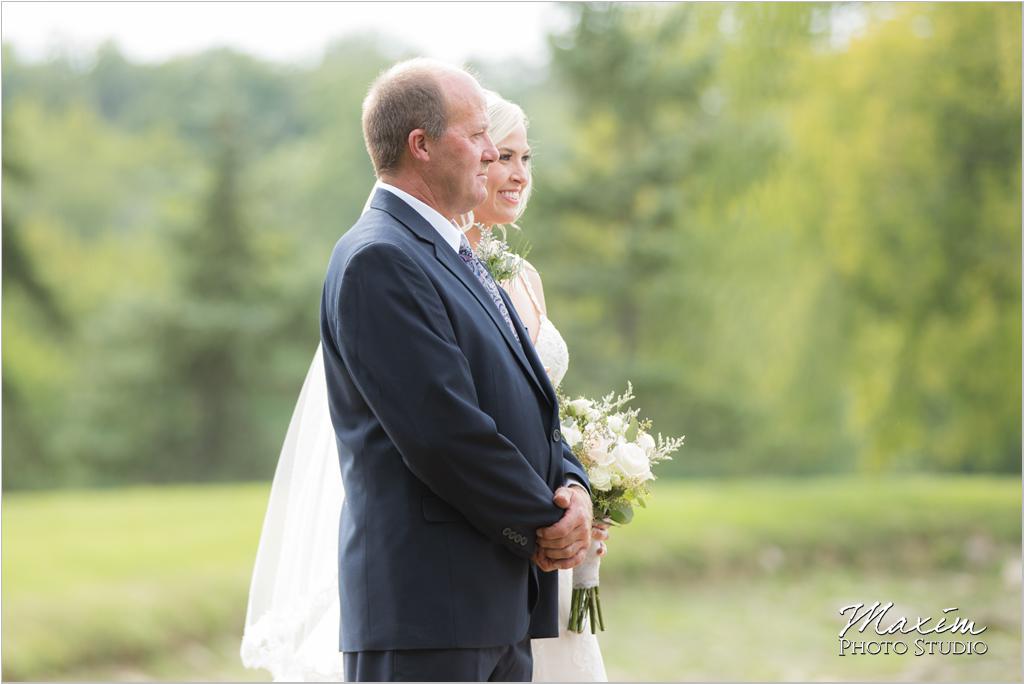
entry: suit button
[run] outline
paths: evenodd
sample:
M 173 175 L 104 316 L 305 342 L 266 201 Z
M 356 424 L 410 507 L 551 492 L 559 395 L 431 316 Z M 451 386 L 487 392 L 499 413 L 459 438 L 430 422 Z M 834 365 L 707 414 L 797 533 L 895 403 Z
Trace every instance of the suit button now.
M 512 534 L 512 530 L 511 529 L 506 527 L 502 530 L 502 534 L 508 538 L 511 538 Z
M 559 430 L 555 428 L 552 434 L 552 437 L 555 442 L 560 442 L 561 438 L 561 434 Z

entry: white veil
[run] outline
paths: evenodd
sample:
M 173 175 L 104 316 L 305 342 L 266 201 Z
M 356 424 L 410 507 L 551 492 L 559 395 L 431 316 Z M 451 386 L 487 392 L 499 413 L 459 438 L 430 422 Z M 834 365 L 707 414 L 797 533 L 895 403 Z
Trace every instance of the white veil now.
M 303 385 L 279 456 L 252 576 L 244 634 L 240 652 L 244 667 L 269 670 L 275 681 L 343 681 L 343 658 L 340 652 L 340 607 L 338 573 L 338 527 L 344 494 L 333 427 L 329 412 L 322 346 L 318 345 Z M 375 182 L 361 212 L 367 212 L 378 187 Z
M 330 418 L 322 347 L 318 345 L 303 385 L 279 457 L 253 571 L 241 653 L 242 662 L 247 668 L 268 670 L 276 681 L 343 681 L 343 657 L 340 651 L 340 607 L 338 573 L 338 528 L 344 493 L 333 426 Z M 378 187 L 374 184 L 361 212 L 367 212 Z
M 343 677 L 342 655 L 339 651 L 340 613 L 338 591 L 338 524 L 344 493 L 338 461 L 335 435 L 329 414 L 322 348 L 317 347 L 288 429 L 276 471 L 253 572 L 241 656 L 244 666 L 269 670 L 275 681 L 341 681 Z

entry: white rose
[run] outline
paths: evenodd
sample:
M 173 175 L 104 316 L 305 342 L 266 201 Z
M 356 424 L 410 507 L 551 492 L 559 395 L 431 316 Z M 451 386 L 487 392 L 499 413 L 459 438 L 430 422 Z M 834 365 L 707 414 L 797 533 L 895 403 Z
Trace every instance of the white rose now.
M 581 416 L 586 415 L 586 412 L 592 407 L 592 401 L 585 399 L 577 399 L 568 403 L 574 414 Z
M 609 452 L 610 440 L 602 437 L 596 437 L 591 443 L 587 453 L 588 458 L 599 466 L 606 467 L 611 465 L 615 460 Z
M 588 475 L 591 487 L 596 490 L 601 491 L 607 491 L 611 489 L 611 477 L 608 471 L 604 468 L 594 468 Z
M 655 441 L 648 433 L 640 433 L 637 438 L 636 442 L 645 453 L 649 456 L 656 446 Z
M 563 426 L 561 430 L 562 437 L 571 448 L 573 448 L 579 443 L 582 438 L 582 435 L 578 428 L 573 425 Z
M 638 446 L 632 443 L 620 443 L 612 450 L 612 456 L 621 470 L 627 477 L 634 478 L 646 477 L 650 472 L 650 463 L 644 451 Z
M 607 425 L 610 431 L 620 436 L 625 430 L 626 426 L 620 415 L 616 414 L 607 417 Z
M 601 417 L 601 412 L 593 408 L 591 408 L 586 411 L 586 419 L 592 423 L 598 421 Z

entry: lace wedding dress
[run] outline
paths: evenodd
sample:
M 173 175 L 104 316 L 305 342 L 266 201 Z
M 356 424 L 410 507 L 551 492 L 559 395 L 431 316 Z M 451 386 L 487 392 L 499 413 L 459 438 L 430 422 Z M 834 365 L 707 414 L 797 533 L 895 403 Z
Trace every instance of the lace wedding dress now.
M 344 494 L 337 457 L 335 437 L 329 415 L 322 349 L 317 348 L 287 432 L 273 483 L 253 573 L 241 657 L 245 667 L 269 670 L 275 681 L 343 681 L 343 657 L 338 650 L 340 617 L 338 592 L 337 529 Z M 534 664 L 533 681 L 607 681 L 597 638 L 591 633 L 576 634 L 567 630 L 573 571 L 559 571 L 559 638 L 532 640 Z M 555 387 L 568 370 L 569 354 L 562 336 L 546 316 L 524 274 L 511 287 L 524 287 L 540 318 L 535 348 Z

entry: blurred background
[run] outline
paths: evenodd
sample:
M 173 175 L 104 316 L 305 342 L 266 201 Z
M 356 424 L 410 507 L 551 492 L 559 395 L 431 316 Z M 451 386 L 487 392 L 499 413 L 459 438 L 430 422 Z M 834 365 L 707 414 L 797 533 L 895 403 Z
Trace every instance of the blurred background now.
M 686 446 L 662 467 L 648 509 L 613 535 L 602 573 L 608 631 L 600 636 L 610 677 L 621 680 L 1017 680 L 1021 678 L 1021 9 L 1020 4 L 625 4 L 427 5 L 434 18 L 417 19 L 406 6 L 333 6 L 333 21 L 302 21 L 317 5 L 292 6 L 293 24 L 261 25 L 254 18 L 266 5 L 233 4 L 232 42 L 211 33 L 202 4 L 87 6 L 98 36 L 140 11 L 156 26 L 196 38 L 179 52 L 160 52 L 154 41 L 74 39 L 73 32 L 33 43 L 33 20 L 5 2 L 2 65 L 3 160 L 2 673 L 4 680 L 260 679 L 237 659 L 249 579 L 278 451 L 317 340 L 319 294 L 330 248 L 358 215 L 374 178 L 359 132 L 360 102 L 375 74 L 392 62 L 416 53 L 469 62 L 484 84 L 523 106 L 531 120 L 535 192 L 520 226 L 545 284 L 549 313 L 569 344 L 572 360 L 563 388 L 569 395 L 602 395 L 633 381 L 638 405 L 664 434 L 687 436 Z M 892 615 L 937 616 L 950 605 L 987 628 L 985 656 L 838 656 L 840 607 L 894 601 Z

